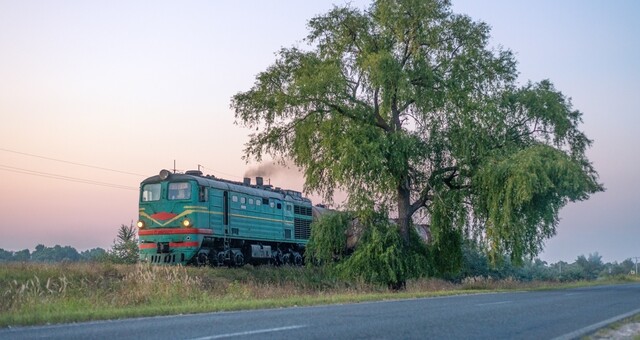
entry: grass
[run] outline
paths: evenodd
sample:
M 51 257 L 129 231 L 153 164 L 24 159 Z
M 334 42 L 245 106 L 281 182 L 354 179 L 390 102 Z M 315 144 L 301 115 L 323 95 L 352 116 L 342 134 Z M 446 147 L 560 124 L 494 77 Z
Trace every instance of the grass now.
M 512 280 L 495 280 L 484 278 L 469 278 L 458 284 L 438 279 L 421 279 L 407 282 L 406 290 L 399 292 L 392 291 L 384 287 L 358 282 L 350 282 L 339 280 L 325 272 L 322 268 L 305 268 L 285 267 L 279 268 L 246 266 L 240 269 L 137 265 L 118 265 L 103 263 L 73 263 L 51 264 L 25 263 L 0 263 L 0 327 L 73 322 L 131 317 L 300 306 L 425 297 L 493 291 L 542 289 L 622 282 L 634 279 L 625 277 L 610 281 L 584 282 L 565 284 L 542 282 L 525 283 Z

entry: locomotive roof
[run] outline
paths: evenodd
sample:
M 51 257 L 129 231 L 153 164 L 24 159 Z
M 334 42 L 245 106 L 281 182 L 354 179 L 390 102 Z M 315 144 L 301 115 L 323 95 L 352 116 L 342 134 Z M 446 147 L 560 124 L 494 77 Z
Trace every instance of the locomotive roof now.
M 200 185 L 211 187 L 222 190 L 226 190 L 265 198 L 272 198 L 289 201 L 294 201 L 311 204 L 310 199 L 302 196 L 300 192 L 278 188 L 274 188 L 270 185 L 265 185 L 261 186 L 255 185 L 247 185 L 243 183 L 214 177 L 209 175 L 205 176 L 197 174 L 187 174 L 173 173 L 165 180 L 171 182 L 194 180 Z M 152 183 L 159 183 L 163 181 L 159 174 L 143 180 L 141 185 Z

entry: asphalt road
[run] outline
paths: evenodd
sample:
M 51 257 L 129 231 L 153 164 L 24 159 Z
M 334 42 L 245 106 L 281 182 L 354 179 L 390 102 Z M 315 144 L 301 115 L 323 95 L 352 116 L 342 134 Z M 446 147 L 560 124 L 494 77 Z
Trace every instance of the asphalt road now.
M 640 284 L 626 284 L 564 290 L 484 294 L 312 307 L 304 307 L 238 312 L 228 312 L 143 318 L 34 327 L 9 328 L 0 330 L 0 339 L 32 339 L 43 338 L 66 339 L 195 339 L 202 340 L 227 338 L 246 339 L 459 339 L 566 339 L 575 338 L 617 320 L 640 312 Z

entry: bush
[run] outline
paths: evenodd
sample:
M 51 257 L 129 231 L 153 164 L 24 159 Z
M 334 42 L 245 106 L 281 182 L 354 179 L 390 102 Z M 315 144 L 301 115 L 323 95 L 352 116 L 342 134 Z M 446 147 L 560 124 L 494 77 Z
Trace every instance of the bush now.
M 323 215 L 318 221 L 314 221 L 311 230 L 311 235 L 305 253 L 306 262 L 314 264 L 330 264 L 336 261 L 343 259 L 346 254 L 346 231 L 352 219 L 351 214 L 337 211 Z
M 344 249 L 345 231 L 348 225 L 347 215 L 331 218 L 324 222 L 321 226 L 329 225 L 326 230 L 317 233 L 311 243 L 310 257 L 323 260 L 325 264 L 332 266 L 338 276 L 349 280 L 354 279 L 369 283 L 386 285 L 395 289 L 404 288 L 405 283 L 408 279 L 421 277 L 428 274 L 427 249 L 416 232 L 412 229 L 409 245 L 405 246 L 397 226 L 390 222 L 387 214 L 371 211 L 366 211 L 359 214 L 358 219 L 363 228 L 364 232 L 355 248 L 354 253 L 347 257 L 339 250 Z

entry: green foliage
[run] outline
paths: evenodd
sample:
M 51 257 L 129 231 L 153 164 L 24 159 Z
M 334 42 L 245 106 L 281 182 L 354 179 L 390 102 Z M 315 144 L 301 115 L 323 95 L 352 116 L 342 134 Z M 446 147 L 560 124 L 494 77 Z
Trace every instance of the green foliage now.
M 554 235 L 558 220 L 559 210 L 569 201 L 585 199 L 588 193 L 598 190 L 599 186 L 589 175 L 585 174 L 579 164 L 573 161 L 563 152 L 547 145 L 537 144 L 504 157 L 491 159 L 480 169 L 474 178 L 476 186 L 475 214 L 486 218 L 486 234 L 490 244 L 491 253 L 494 259 L 504 253 L 510 254 L 511 259 L 518 262 L 526 255 L 535 255 L 541 250 L 545 239 Z
M 13 261 L 23 262 L 25 261 L 29 261 L 31 256 L 30 252 L 28 249 L 25 249 L 18 251 L 13 254 Z
M 430 257 L 436 274 L 441 277 L 448 277 L 456 273 L 462 267 L 463 251 L 463 240 L 464 242 L 463 228 L 467 221 L 466 211 L 460 201 L 463 197 L 455 192 L 447 193 L 444 190 L 434 201 L 431 205 L 429 210 L 431 219 L 430 232 L 431 230 L 431 238 L 429 246 Z
M 311 226 L 311 235 L 305 251 L 306 262 L 314 264 L 319 263 L 329 264 L 335 261 L 340 261 L 346 254 L 347 249 L 346 240 L 346 235 L 347 229 L 352 218 L 350 213 L 337 211 L 322 215 L 318 220 L 313 222 Z
M 99 248 L 94 248 L 84 251 L 80 253 L 81 256 L 83 261 L 104 261 L 105 259 L 108 255 L 107 251 L 103 249 L 98 247 Z
M 391 223 L 386 213 L 378 213 L 371 210 L 364 210 L 357 213 L 335 212 L 324 215 L 321 219 L 312 225 L 312 234 L 305 253 L 308 263 L 321 263 L 345 279 L 354 279 L 369 283 L 386 285 L 399 288 L 407 279 L 427 276 L 429 268 L 429 254 L 425 245 L 416 232 L 412 230 L 409 245 L 405 246 L 400 236 L 397 224 Z M 363 231 L 352 254 L 347 253 L 346 235 L 349 228 L 356 226 Z
M 451 12 L 449 1 L 376 0 L 366 12 L 345 5 L 309 20 L 308 48 L 284 48 L 278 52 L 275 63 L 259 74 L 252 88 L 234 96 L 231 103 L 237 122 L 255 131 L 246 145 L 244 156 L 260 160 L 265 153 L 280 159 L 290 159 L 305 172 L 305 191 L 321 193 L 328 202 L 337 188 L 348 191 L 350 208 L 357 211 L 372 206 L 390 206 L 397 214 L 403 247 L 408 247 L 411 219 L 418 214 L 427 217 L 436 235 L 436 242 L 431 250 L 438 272 L 454 272 L 461 262 L 463 238 L 473 238 L 486 244 L 493 261 L 500 261 L 506 254 L 515 264 L 540 253 L 544 240 L 555 234 L 559 211 L 567 202 L 587 199 L 590 195 L 603 189 L 585 153 L 591 142 L 579 128 L 583 113 L 573 109 L 571 102 L 547 80 L 520 86 L 517 82 L 516 61 L 510 51 L 489 47 L 489 25 Z M 378 242 L 391 242 L 392 236 L 376 230 Z M 388 262 L 388 267 L 401 270 L 402 266 Z M 389 249 L 390 254 L 398 254 L 405 250 Z
M 577 258 L 575 262 L 580 268 L 582 272 L 583 279 L 591 280 L 596 279 L 603 270 L 605 266 L 601 259 L 602 257 L 597 253 L 589 254 L 588 258 L 583 255 L 581 255 Z
M 106 260 L 114 263 L 129 264 L 137 263 L 139 257 L 138 253 L 137 232 L 136 228 L 132 225 L 129 226 L 122 224 L 118 230 L 117 237 L 112 247 L 108 253 Z
M 395 288 L 402 288 L 407 279 L 422 277 L 428 275 L 428 254 L 426 248 L 415 231 L 411 233 L 411 238 L 408 246 L 404 246 L 397 225 L 390 222 L 386 214 L 381 213 L 365 212 L 359 216 L 360 222 L 365 228 L 365 232 L 352 255 L 336 265 L 336 271 L 345 278 L 358 279 L 368 283 L 382 284 Z
M 428 247 L 430 256 L 436 276 L 445 278 L 455 274 L 461 269 L 463 258 L 462 246 L 463 240 L 463 235 L 457 230 L 448 228 L 440 231 L 437 242 L 435 242 Z
M 617 262 L 613 263 L 610 267 L 612 271 L 608 274 L 615 275 L 627 275 L 633 271 L 635 271 L 635 266 L 634 262 L 630 259 L 625 259 L 622 263 L 618 264 Z
M 79 253 L 76 249 L 70 246 L 64 246 L 56 245 L 52 247 L 48 247 L 39 243 L 36 247 L 34 252 L 32 253 L 27 249 L 15 252 L 2 249 L 0 249 L 0 262 L 49 262 L 67 262 L 90 261 L 102 261 L 106 259 L 107 253 L 103 248 L 96 248 Z
M 11 261 L 13 257 L 13 252 L 4 250 L 0 248 L 0 262 L 4 262 Z
M 78 253 L 76 249 L 69 246 L 61 247 L 60 245 L 56 245 L 53 247 L 47 247 L 41 244 L 36 246 L 35 251 L 31 255 L 31 260 L 37 262 L 50 262 L 73 261 L 79 261 L 81 258 L 80 254 Z

